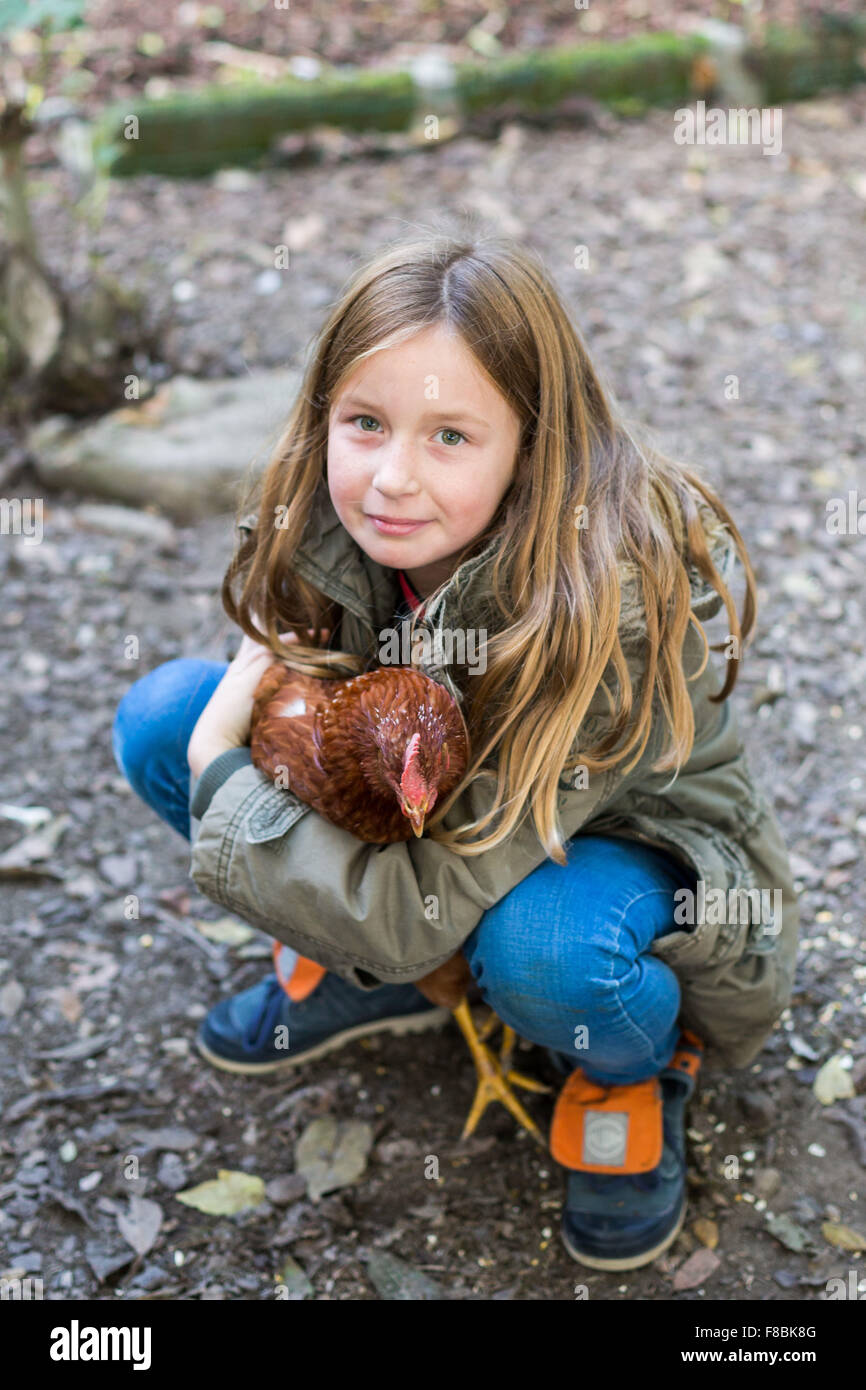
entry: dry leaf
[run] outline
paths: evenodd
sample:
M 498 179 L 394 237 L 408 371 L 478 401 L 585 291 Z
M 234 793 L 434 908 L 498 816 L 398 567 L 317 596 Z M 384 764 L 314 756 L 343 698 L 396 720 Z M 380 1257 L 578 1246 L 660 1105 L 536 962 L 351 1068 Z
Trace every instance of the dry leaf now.
M 175 1194 L 178 1200 L 191 1207 L 211 1215 L 233 1215 L 246 1209 L 260 1205 L 265 1199 L 265 1185 L 261 1178 L 238 1170 L 219 1170 L 217 1179 L 206 1181 L 190 1189 Z
M 131 1193 L 129 1200 L 130 1204 L 128 1212 L 119 1214 L 117 1218 L 118 1229 L 123 1237 L 139 1256 L 146 1254 L 151 1248 L 156 1240 L 162 1225 L 163 1213 L 158 1203 Z
M 856 1091 L 850 1068 L 851 1057 L 846 1054 L 835 1054 L 819 1069 L 813 1084 L 813 1092 L 822 1104 L 831 1105 L 837 1100 L 855 1097 Z M 846 1059 L 850 1065 L 845 1066 Z
M 255 934 L 251 927 L 231 916 L 226 916 L 214 921 L 202 919 L 195 919 L 195 925 L 199 932 L 212 942 L 234 946 L 246 944 Z
M 373 1137 L 372 1127 L 365 1121 L 339 1121 L 333 1116 L 323 1116 L 312 1121 L 306 1128 L 296 1144 L 296 1170 L 306 1178 L 308 1194 L 314 1202 L 324 1193 L 352 1183 L 364 1172 Z
M 0 855 L 0 878 L 14 878 L 23 876 L 40 875 L 62 878 L 61 874 L 52 868 L 36 866 L 39 861 L 47 860 L 53 853 L 71 818 L 67 813 L 56 817 L 47 825 L 26 835 Z
M 866 1251 L 866 1237 L 855 1231 L 847 1225 L 829 1222 L 824 1222 L 821 1227 L 822 1235 L 833 1246 L 853 1253 Z

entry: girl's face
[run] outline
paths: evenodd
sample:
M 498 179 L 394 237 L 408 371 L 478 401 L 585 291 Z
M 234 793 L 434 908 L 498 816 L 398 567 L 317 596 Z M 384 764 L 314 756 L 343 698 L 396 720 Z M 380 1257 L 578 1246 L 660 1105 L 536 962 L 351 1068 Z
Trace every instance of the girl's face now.
M 403 569 L 423 598 L 451 576 L 459 552 L 488 526 L 512 480 L 520 433 L 519 417 L 481 371 L 462 339 L 436 324 L 398 346 L 376 352 L 359 366 L 333 402 L 329 415 L 327 473 L 331 500 L 343 526 L 374 561 L 386 567 Z M 388 530 L 378 519 L 422 523 L 413 527 Z

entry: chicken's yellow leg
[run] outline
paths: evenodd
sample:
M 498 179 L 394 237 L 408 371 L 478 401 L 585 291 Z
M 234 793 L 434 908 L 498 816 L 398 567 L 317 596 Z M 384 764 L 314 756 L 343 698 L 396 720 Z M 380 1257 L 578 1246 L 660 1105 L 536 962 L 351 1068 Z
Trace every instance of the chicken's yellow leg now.
M 481 1116 L 489 1103 L 494 1100 L 500 1101 L 520 1124 L 544 1147 L 546 1143 L 538 1127 L 512 1092 L 509 1083 L 540 1093 L 549 1092 L 551 1088 L 509 1068 L 515 1037 L 514 1031 L 505 1025 L 500 1060 L 484 1045 L 477 1031 L 465 997 L 453 1013 L 471 1051 L 478 1075 L 478 1085 L 472 1107 L 461 1137 L 465 1138 L 473 1133 Z M 483 1035 L 487 1036 L 497 1020 L 494 1014 L 485 1024 Z

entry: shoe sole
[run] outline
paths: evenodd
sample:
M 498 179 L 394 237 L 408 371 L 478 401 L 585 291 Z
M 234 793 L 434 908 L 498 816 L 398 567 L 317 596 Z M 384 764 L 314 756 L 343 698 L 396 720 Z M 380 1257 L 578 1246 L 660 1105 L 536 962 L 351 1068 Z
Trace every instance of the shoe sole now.
M 196 1046 L 201 1055 L 213 1065 L 222 1070 L 240 1074 L 263 1075 L 290 1069 L 305 1062 L 310 1061 L 337 1050 L 357 1039 L 379 1033 L 388 1032 L 396 1036 L 421 1032 L 442 1027 L 452 1016 L 451 1011 L 438 1007 L 418 1014 L 379 1020 L 359 1025 L 335 1034 L 313 1047 L 283 1059 L 260 1063 L 241 1062 L 223 1057 L 212 1051 L 200 1037 L 196 1037 Z
M 575 1261 L 595 1269 L 611 1271 L 622 1271 L 641 1267 L 655 1260 L 672 1244 L 679 1234 L 684 1222 L 687 1208 L 687 1197 L 685 1197 L 675 1225 L 665 1238 L 655 1246 L 637 1255 L 614 1258 L 604 1258 L 580 1252 L 570 1241 L 564 1228 L 560 1233 L 567 1251 Z

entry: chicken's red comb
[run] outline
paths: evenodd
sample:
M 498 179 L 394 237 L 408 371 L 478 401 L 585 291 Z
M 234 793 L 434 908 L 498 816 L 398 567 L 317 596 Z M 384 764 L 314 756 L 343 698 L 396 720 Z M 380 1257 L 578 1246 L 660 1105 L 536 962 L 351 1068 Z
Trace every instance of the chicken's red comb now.
M 417 730 L 412 735 L 406 747 L 403 770 L 400 782 L 401 789 L 409 802 L 417 805 L 428 792 L 429 788 L 418 767 L 417 759 L 420 742 L 420 734 Z

